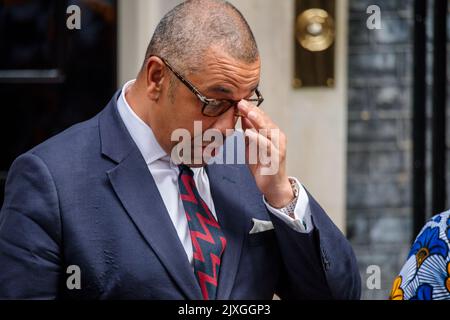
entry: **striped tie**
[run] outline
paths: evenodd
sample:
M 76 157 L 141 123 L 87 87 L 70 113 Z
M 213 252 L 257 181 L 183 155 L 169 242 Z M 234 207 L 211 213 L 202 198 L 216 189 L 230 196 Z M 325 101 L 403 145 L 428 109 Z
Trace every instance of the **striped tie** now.
M 180 193 L 188 223 L 193 247 L 194 271 L 196 277 L 199 283 L 204 300 L 214 300 L 217 296 L 217 291 L 219 274 L 221 263 L 221 258 L 226 246 L 226 239 L 217 221 L 206 204 L 202 199 L 199 194 L 195 184 L 193 171 L 189 167 L 182 165 L 180 168 L 179 183 Z

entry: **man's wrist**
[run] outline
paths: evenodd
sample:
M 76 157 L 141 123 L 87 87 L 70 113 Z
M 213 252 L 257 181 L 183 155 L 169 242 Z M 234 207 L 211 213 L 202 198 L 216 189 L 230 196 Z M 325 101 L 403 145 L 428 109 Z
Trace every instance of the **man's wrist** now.
M 291 184 L 291 188 L 292 188 L 294 194 L 294 198 L 288 205 L 281 209 L 279 210 L 293 219 L 295 219 L 295 210 L 297 206 L 298 198 L 299 200 L 300 187 L 295 179 L 289 179 Z
M 278 191 L 276 194 L 267 196 L 266 194 L 265 198 L 266 200 L 269 205 L 276 209 L 280 209 L 284 208 L 290 204 L 290 203 L 296 199 L 296 196 L 291 183 L 290 179 L 287 179 L 285 184 L 280 188 L 275 188 L 273 189 Z

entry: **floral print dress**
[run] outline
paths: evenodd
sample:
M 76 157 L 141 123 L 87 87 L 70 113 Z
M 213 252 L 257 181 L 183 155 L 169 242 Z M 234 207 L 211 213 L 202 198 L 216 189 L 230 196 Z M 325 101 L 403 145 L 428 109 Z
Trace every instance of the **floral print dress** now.
M 412 247 L 406 262 L 399 275 L 394 282 L 390 297 L 391 300 L 450 300 L 450 210 L 431 219 L 422 230 Z

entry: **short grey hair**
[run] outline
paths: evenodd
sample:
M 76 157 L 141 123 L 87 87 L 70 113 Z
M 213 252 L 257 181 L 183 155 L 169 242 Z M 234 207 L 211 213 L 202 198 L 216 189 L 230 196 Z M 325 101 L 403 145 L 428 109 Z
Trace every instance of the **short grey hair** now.
M 147 50 L 144 65 L 151 56 L 163 57 L 181 72 L 185 74 L 194 73 L 200 70 L 206 52 L 212 46 L 217 46 L 236 60 L 250 64 L 256 62 L 259 58 L 259 52 L 253 32 L 240 11 L 227 1 L 215 0 L 187 0 L 174 8 L 163 17 L 156 29 Z

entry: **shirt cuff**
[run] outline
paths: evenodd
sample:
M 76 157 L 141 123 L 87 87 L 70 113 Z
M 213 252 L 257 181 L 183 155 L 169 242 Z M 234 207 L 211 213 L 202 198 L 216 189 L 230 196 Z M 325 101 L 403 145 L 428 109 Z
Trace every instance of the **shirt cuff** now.
M 296 182 L 299 190 L 299 194 L 294 212 L 294 218 L 292 218 L 288 215 L 284 213 L 279 209 L 274 208 L 268 204 L 264 196 L 263 199 L 264 203 L 269 211 L 274 215 L 283 221 L 288 225 L 294 230 L 300 233 L 310 233 L 314 228 L 312 223 L 310 207 L 309 202 L 309 198 L 304 188 L 296 178 L 290 177 L 290 179 Z

